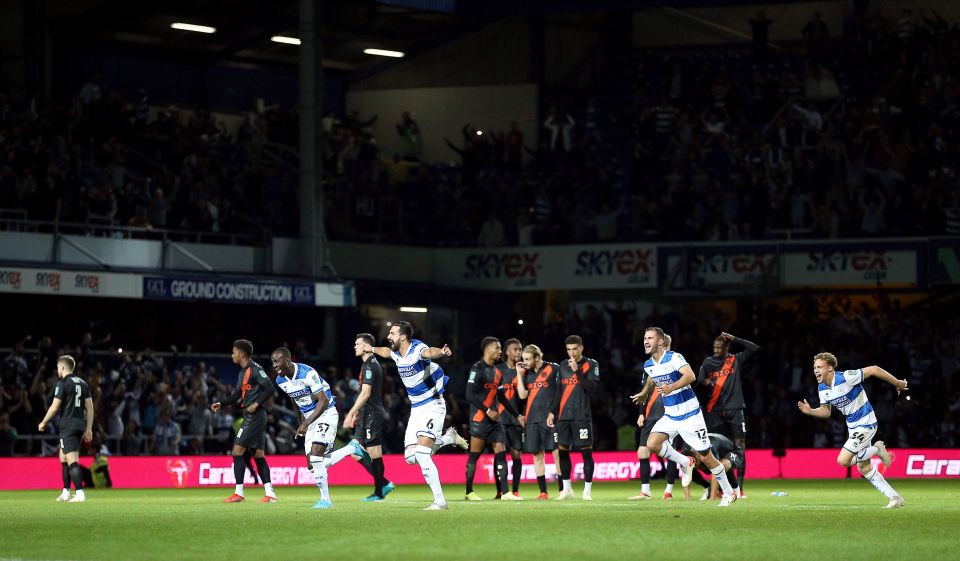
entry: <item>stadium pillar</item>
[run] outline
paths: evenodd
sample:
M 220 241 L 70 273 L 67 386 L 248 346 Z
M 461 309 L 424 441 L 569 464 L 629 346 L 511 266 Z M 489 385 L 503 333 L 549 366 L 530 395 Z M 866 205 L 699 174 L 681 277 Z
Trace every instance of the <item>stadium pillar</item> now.
M 321 155 L 323 72 L 322 67 L 321 0 L 299 0 L 299 35 L 301 40 L 299 66 L 300 181 L 299 186 L 300 221 L 300 273 L 306 276 L 317 277 L 325 273 L 328 265 L 325 230 L 323 172 Z

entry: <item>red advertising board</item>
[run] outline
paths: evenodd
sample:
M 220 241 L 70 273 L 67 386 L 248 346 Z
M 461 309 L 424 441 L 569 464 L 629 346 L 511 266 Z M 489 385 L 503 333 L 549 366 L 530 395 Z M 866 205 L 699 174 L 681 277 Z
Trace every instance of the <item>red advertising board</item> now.
M 176 488 L 234 485 L 231 456 L 151 456 L 131 457 L 115 456 L 108 459 L 113 486 L 120 488 Z M 770 449 L 748 450 L 748 479 L 799 478 L 844 478 L 847 471 L 836 464 L 837 451 L 832 449 L 792 449 L 782 458 L 775 457 Z M 894 463 L 884 471 L 887 478 L 960 478 L 960 449 L 890 449 L 895 456 Z M 0 471 L 17 476 L 0 478 L 0 490 L 57 488 L 61 479 L 60 462 L 52 458 L 0 458 Z M 594 454 L 595 464 L 594 481 L 625 481 L 639 478 L 639 464 L 633 452 L 599 452 Z M 314 485 L 314 479 L 303 456 L 269 456 L 272 483 L 279 486 Z M 384 459 L 386 475 L 396 484 L 422 484 L 423 480 L 418 466 L 406 464 L 402 455 L 386 455 Z M 348 458 L 330 469 L 330 482 L 334 485 L 368 485 L 371 481 L 369 474 L 356 462 Z M 444 484 L 464 483 L 466 455 L 440 454 L 434 458 Z M 479 460 L 476 483 L 492 483 L 493 457 L 486 455 Z M 523 481 L 536 482 L 531 456 L 525 455 L 522 476 Z M 578 454 L 573 453 L 574 480 L 582 478 L 582 466 Z M 655 457 L 651 460 L 653 473 L 660 471 L 661 467 Z M 556 471 L 551 462 L 546 467 L 548 476 L 554 478 Z M 81 464 L 89 465 L 89 458 L 81 458 Z

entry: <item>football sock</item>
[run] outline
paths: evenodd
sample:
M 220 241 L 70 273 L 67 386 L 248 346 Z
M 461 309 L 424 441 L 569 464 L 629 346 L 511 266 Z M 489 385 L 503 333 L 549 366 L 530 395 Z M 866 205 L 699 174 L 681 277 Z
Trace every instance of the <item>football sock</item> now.
M 645 494 L 649 495 L 651 491 L 650 488 L 650 484 L 648 483 L 642 483 L 641 488 L 641 492 Z
M 684 466 L 688 465 L 689 461 L 688 457 L 675 450 L 668 441 L 664 441 L 658 456 L 662 459 L 670 460 Z
M 246 470 L 246 465 L 242 456 L 238 455 L 233 455 L 234 465 L 234 472 L 236 488 L 234 493 L 240 496 L 244 496 L 243 489 Z
M 455 439 L 452 435 L 448 435 L 444 434 L 436 439 L 436 443 L 434 447 L 434 451 L 445 446 L 454 444 Z
M 64 491 L 69 491 L 71 484 L 71 478 L 68 464 L 65 462 L 61 462 L 62 475 L 62 479 L 63 487 Z
M 78 494 L 81 494 L 83 487 L 83 474 L 82 470 L 80 466 L 76 461 L 69 466 L 69 472 L 71 479 Z
M 559 478 L 565 481 L 569 481 L 571 476 L 570 472 L 571 470 L 570 450 L 560 450 L 559 455 L 559 463 L 560 473 L 558 474 Z M 566 486 L 561 486 L 562 491 Z
M 867 461 L 874 456 L 877 452 L 877 446 L 869 446 L 859 452 L 856 456 L 856 461 L 859 462 Z
M 542 493 L 546 493 L 547 491 L 546 476 L 544 475 L 539 475 L 541 476 L 537 476 L 537 480 L 540 492 Z
M 586 449 L 581 451 L 582 458 L 584 463 L 584 480 L 589 483 L 592 482 L 595 466 L 594 457 L 593 459 L 592 449 Z
M 371 476 L 376 477 L 374 471 L 373 459 L 368 455 L 364 455 L 358 460 L 361 465 Z
M 383 497 L 383 488 L 386 484 L 386 481 L 384 477 L 384 466 L 382 457 L 380 458 L 374 458 L 371 460 L 374 480 L 375 489 L 374 494 L 380 497 Z
M 665 487 L 665 493 L 672 493 L 674 485 L 673 483 L 667 483 Z
M 710 470 L 711 472 L 717 480 L 724 496 L 728 496 L 732 495 L 732 488 L 722 464 L 719 464 Z
M 665 473 L 665 479 L 667 483 L 672 485 L 676 480 L 678 472 L 677 465 L 671 462 L 662 461 L 662 463 Z
M 584 493 L 589 494 L 591 493 L 592 489 L 592 482 L 585 482 L 584 485 Z
M 470 452 L 468 456 L 468 460 L 466 464 L 466 493 L 469 494 L 473 492 L 473 485 L 477 463 L 481 454 L 478 452 Z
M 446 504 L 437 468 L 432 458 L 432 451 L 431 447 L 418 445 L 416 448 L 416 459 L 421 468 L 422 475 L 433 493 L 435 504 Z
M 329 457 L 326 462 L 326 466 L 327 468 L 331 467 L 335 465 L 343 459 L 349 456 L 354 452 L 354 447 L 346 445 L 330 453 Z
M 265 495 L 270 496 L 276 496 L 271 481 L 270 470 L 267 462 L 264 457 L 255 457 L 254 460 L 256 462 L 258 475 L 263 483 Z
M 651 473 L 651 469 L 649 457 L 644 459 L 639 459 L 640 469 L 641 483 L 649 487 Z
M 508 491 L 507 467 L 506 452 L 495 453 L 495 475 L 498 485 L 498 492 L 505 495 Z
M 868 480 L 876 489 L 889 499 L 891 499 L 898 494 L 879 472 L 875 468 L 863 477 Z
M 310 465 L 316 481 L 316 484 L 320 492 L 321 500 L 329 500 L 328 479 L 327 464 L 322 456 L 310 455 Z
M 511 468 L 512 474 L 512 490 L 515 494 L 519 491 L 520 479 L 521 481 L 523 467 L 521 458 L 514 458 Z

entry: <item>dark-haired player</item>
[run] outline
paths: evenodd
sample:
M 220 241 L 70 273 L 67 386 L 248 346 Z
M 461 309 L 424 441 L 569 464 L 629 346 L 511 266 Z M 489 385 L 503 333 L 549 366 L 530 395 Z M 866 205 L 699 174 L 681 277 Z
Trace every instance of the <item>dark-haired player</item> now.
M 236 404 L 242 409 L 243 420 L 232 448 L 235 482 L 235 493 L 223 501 L 230 503 L 244 502 L 244 486 L 245 466 L 243 455 L 249 449 L 253 450 L 258 473 L 263 482 L 265 495 L 260 502 L 278 502 L 270 478 L 270 471 L 265 456 L 267 417 L 264 405 L 276 392 L 273 382 L 262 367 L 252 359 L 253 345 L 249 340 L 239 339 L 233 343 L 231 358 L 233 362 L 241 367 L 236 388 L 230 396 L 224 400 L 211 404 L 211 410 L 217 412 L 224 406 Z
M 517 375 L 516 366 L 521 359 L 522 345 L 518 339 L 512 338 L 505 341 L 503 345 L 503 362 L 496 366 L 501 372 L 503 398 L 516 413 L 511 412 L 505 403 L 499 403 L 500 422 L 504 429 L 505 445 L 508 449 L 512 460 L 511 472 L 512 478 L 511 494 L 517 499 L 523 499 L 519 494 L 519 486 L 522 474 L 523 428 L 525 418 L 520 408 L 517 385 L 520 379 Z
M 355 336 L 355 355 L 362 360 L 360 375 L 361 390 L 354 404 L 344 419 L 344 428 L 354 428 L 354 438 L 360 442 L 366 450 L 369 460 L 361 456 L 360 462 L 374 478 L 374 492 L 363 500 L 367 502 L 380 502 L 394 489 L 394 485 L 385 478 L 382 454 L 382 442 L 383 426 L 386 416 L 382 403 L 382 391 L 383 371 L 378 359 L 372 352 L 365 352 L 366 346 L 372 347 L 376 341 L 372 334 L 360 333 Z
M 745 450 L 745 435 L 746 431 L 744 411 L 745 405 L 742 390 L 742 379 L 744 364 L 760 347 L 754 343 L 724 332 L 713 341 L 713 355 L 705 359 L 700 367 L 697 383 L 710 388 L 710 396 L 705 406 L 704 418 L 709 431 L 725 435 L 741 450 Z M 739 488 L 739 496 L 744 499 L 743 488 L 745 464 L 745 458 L 742 465 L 736 469 L 737 479 L 730 483 Z M 732 342 L 744 347 L 741 351 L 733 354 L 728 351 Z
M 63 355 L 57 361 L 57 373 L 59 379 L 55 387 L 53 400 L 38 428 L 41 433 L 45 432 L 47 425 L 62 406 L 59 459 L 61 463 L 63 488 L 56 500 L 60 502 L 85 502 L 85 494 L 83 488 L 83 473 L 78 461 L 81 438 L 84 442 L 91 442 L 94 410 L 90 389 L 86 382 L 73 373 L 77 362 L 70 355 Z M 72 499 L 69 492 L 71 480 L 76 491 Z
M 560 390 L 554 394 L 554 401 L 547 419 L 547 426 L 556 426 L 559 449 L 560 477 L 562 481 L 562 489 L 557 500 L 574 498 L 571 481 L 571 464 L 570 451 L 575 448 L 581 452 L 584 466 L 584 488 L 582 496 L 583 500 L 592 500 L 592 479 L 595 465 L 592 453 L 593 435 L 591 397 L 599 381 L 599 368 L 596 361 L 583 356 L 583 343 L 581 337 L 572 334 L 565 339 L 565 349 L 569 359 L 559 365 L 559 378 Z
M 478 460 L 489 441 L 494 453 L 495 479 L 498 485 L 498 493 L 503 500 L 518 500 L 507 492 L 507 469 L 504 428 L 499 422 L 500 416 L 499 408 L 503 399 L 502 388 L 502 372 L 496 365 L 502 354 L 500 341 L 494 337 L 485 337 L 481 342 L 482 358 L 471 367 L 466 386 L 465 396 L 470 408 L 470 448 L 466 469 L 466 500 L 475 501 L 483 500 L 472 490 Z

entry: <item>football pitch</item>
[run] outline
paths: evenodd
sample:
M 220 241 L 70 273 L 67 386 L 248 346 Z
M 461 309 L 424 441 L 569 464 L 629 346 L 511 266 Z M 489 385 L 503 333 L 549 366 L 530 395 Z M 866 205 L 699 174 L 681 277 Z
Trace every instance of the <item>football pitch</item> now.
M 328 559 L 434 561 L 440 559 L 529 559 L 626 560 L 644 557 L 660 560 L 730 559 L 735 560 L 797 559 L 802 557 L 858 559 L 956 559 L 960 516 L 960 480 L 891 481 L 906 500 L 905 509 L 881 510 L 886 500 L 861 478 L 849 480 L 814 481 L 810 480 L 748 481 L 749 498 L 719 509 L 716 501 L 661 501 L 663 482 L 653 482 L 654 500 L 639 502 L 625 499 L 639 490 L 639 483 L 597 483 L 590 503 L 579 499 L 582 483 L 574 483 L 578 499 L 563 501 L 530 501 L 536 485 L 522 485 L 525 502 L 464 502 L 462 485 L 444 487 L 451 508 L 444 512 L 422 512 L 432 500 L 425 486 L 398 487 L 383 504 L 358 501 L 371 490 L 366 487 L 331 487 L 334 510 L 309 510 L 317 498 L 316 488 L 278 488 L 280 503 L 261 504 L 262 488 L 247 487 L 247 503 L 222 504 L 231 489 L 135 490 L 89 490 L 86 504 L 55 503 L 58 490 L 2 492 L 0 498 L 0 560 L 179 560 L 216 561 Z M 480 485 L 477 490 L 482 497 L 492 497 L 494 488 Z M 771 496 L 771 491 L 786 491 L 789 496 Z

